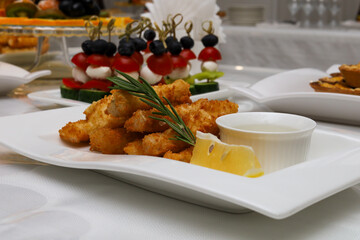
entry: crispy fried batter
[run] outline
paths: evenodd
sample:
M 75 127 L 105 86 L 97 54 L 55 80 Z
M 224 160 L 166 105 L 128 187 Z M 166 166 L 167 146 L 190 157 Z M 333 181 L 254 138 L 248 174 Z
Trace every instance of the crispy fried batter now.
M 123 149 L 130 142 L 142 137 L 142 135 L 135 133 L 131 133 L 127 132 L 124 128 L 118 128 L 114 129 L 108 128 L 99 128 L 94 130 L 90 134 L 90 150 L 94 151 L 98 151 L 104 154 L 121 154 L 125 153 Z
M 189 163 L 190 163 L 191 157 L 192 157 L 193 147 L 190 147 L 178 153 L 174 153 L 171 151 L 166 152 L 163 157 L 166 158 L 170 159 L 184 162 Z
M 190 129 L 194 135 L 198 131 L 215 134 L 218 136 L 219 130 L 216 124 L 216 118 L 223 115 L 237 112 L 238 108 L 237 104 L 227 101 L 209 101 L 205 99 L 202 99 L 192 104 L 184 104 L 177 107 L 178 112 L 184 122 Z M 163 156 L 166 152 L 171 151 L 177 153 L 185 149 L 189 145 L 184 142 L 170 139 L 175 137 L 175 133 L 172 129 L 168 129 L 163 132 L 158 132 L 146 135 L 143 139 L 142 142 L 141 150 L 144 155 L 159 156 Z M 131 154 L 126 149 L 125 153 Z
M 138 154 L 140 151 L 142 155 L 159 156 L 163 156 L 166 152 L 170 150 L 174 152 L 179 152 L 186 148 L 188 144 L 182 141 L 174 140 L 169 139 L 174 137 L 176 133 L 171 129 L 169 129 L 163 132 L 155 133 L 146 135 L 141 141 L 142 142 L 137 141 L 129 143 L 123 150 L 128 154 Z M 132 150 L 136 146 L 141 150 Z
M 139 100 L 139 98 L 128 93 L 128 92 L 121 90 L 113 90 L 112 92 L 114 99 L 108 107 L 108 112 L 114 116 L 118 117 L 121 116 L 129 118 L 136 110 L 141 109 L 150 109 L 151 107 L 143 102 Z M 178 80 L 173 83 L 168 85 L 159 85 L 153 87 L 155 91 L 164 102 L 163 97 L 166 97 L 174 106 L 179 104 L 186 103 L 192 103 L 190 98 L 191 94 L 189 89 L 190 85 L 182 80 Z
M 125 122 L 124 126 L 128 131 L 135 132 L 149 132 L 147 133 L 155 132 L 159 132 L 164 131 L 169 128 L 167 124 L 163 122 L 150 118 L 150 116 L 156 116 L 152 112 L 158 112 L 157 110 L 153 109 L 149 110 L 138 110 Z
M 91 104 L 84 112 L 86 116 L 86 120 L 75 122 L 70 122 L 59 131 L 61 139 L 74 143 L 85 142 L 89 140 L 89 134 L 94 130 L 98 128 L 117 128 L 122 127 L 127 119 L 138 109 L 151 108 L 136 97 L 124 91 L 116 90 L 118 91 L 113 91 L 113 95 L 109 95 L 98 101 Z M 167 98 L 175 105 L 181 103 L 186 103 L 191 102 L 190 97 L 189 84 L 181 80 L 177 80 L 173 84 L 156 86 L 154 88 L 159 95 Z
M 86 116 L 86 120 L 82 120 L 75 122 L 70 122 L 65 126 L 59 130 L 60 136 L 63 140 L 74 143 L 86 142 L 89 141 L 89 135 L 94 129 L 106 127 L 109 128 L 115 128 L 122 127 L 126 119 L 127 118 L 121 117 L 115 117 L 109 114 L 107 114 L 106 109 L 108 105 L 112 100 L 112 96 L 110 95 L 90 105 L 84 112 Z
M 135 155 L 163 156 L 180 161 L 189 162 L 192 154 L 192 148 L 186 143 L 182 141 L 173 139 L 177 133 L 162 122 L 149 118 L 155 110 L 132 95 L 125 91 L 115 90 L 112 94 L 90 105 L 84 112 L 87 119 L 69 123 L 59 131 L 61 139 L 74 143 L 77 143 L 90 140 L 91 150 L 95 151 L 99 151 L 106 154 L 118 154 L 125 153 Z M 192 104 L 190 98 L 189 84 L 181 80 L 177 80 L 173 84 L 156 86 L 153 88 L 161 98 L 165 97 L 174 105 L 177 112 L 195 136 L 196 130 L 217 135 L 219 130 L 216 124 L 216 118 L 223 115 L 237 112 L 238 108 L 237 104 L 227 101 L 222 101 L 201 99 Z M 143 136 L 142 132 L 147 132 L 151 134 Z
M 120 116 L 121 117 L 116 117 L 112 115 L 107 112 L 107 108 L 113 98 L 112 95 L 108 95 L 110 96 L 106 96 L 102 99 L 90 105 L 84 112 L 85 116 L 86 114 L 86 119 L 89 125 L 90 130 L 103 127 L 114 128 L 122 127 L 127 119 L 127 118 Z
M 89 140 L 89 136 L 87 130 L 87 124 L 86 120 L 80 120 L 76 122 L 70 122 L 61 129 L 59 130 L 59 134 L 61 139 L 71 143 L 75 143 L 86 142 Z
M 219 101 L 215 100 L 209 101 L 206 99 L 201 99 L 191 104 L 182 104 L 174 107 L 179 115 L 185 122 L 188 125 L 194 125 L 196 121 L 200 121 L 202 115 L 206 119 L 210 119 L 210 116 L 216 118 L 225 114 L 237 112 L 238 106 L 237 104 L 227 101 Z M 169 127 L 162 122 L 151 118 L 148 116 L 153 116 L 152 112 L 157 112 L 156 108 L 149 110 L 138 110 L 126 121 L 124 126 L 128 131 L 139 132 L 156 132 L 163 131 Z M 203 113 L 200 110 L 207 112 L 208 114 Z
M 128 131 L 135 132 L 158 132 L 165 131 L 168 127 L 169 126 L 165 123 L 151 118 L 148 116 L 156 116 L 151 112 L 158 112 L 157 110 L 153 109 L 149 110 L 138 110 L 125 122 L 124 126 Z
M 127 144 L 124 148 L 124 152 L 130 155 L 145 155 L 142 148 L 142 139 L 138 139 L 138 140 L 133 141 Z

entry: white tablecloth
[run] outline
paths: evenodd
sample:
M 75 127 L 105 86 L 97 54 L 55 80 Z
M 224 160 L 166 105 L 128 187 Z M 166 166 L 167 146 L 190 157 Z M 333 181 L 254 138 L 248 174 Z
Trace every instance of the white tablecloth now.
M 5 147 L 0 145 L 0 239 L 12 240 L 25 239 L 47 240 L 52 239 L 191 239 L 205 240 L 216 239 L 250 239 L 255 240 L 259 239 L 326 240 L 338 239 L 347 240 L 360 240 L 360 185 L 352 187 L 311 206 L 304 210 L 284 220 L 274 220 L 254 212 L 243 214 L 230 214 L 187 203 L 144 190 L 108 177 L 92 171 L 66 168 L 42 164 L 22 156 Z M 0 98 L 0 116 L 38 111 L 45 108 L 44 104 L 34 106 L 27 98 Z M 359 133 L 360 127 L 343 126 Z
M 334 64 L 354 64 L 360 62 L 360 31 L 352 30 L 329 30 L 307 29 L 292 29 L 266 28 L 231 26 L 225 26 L 224 31 L 226 35 L 226 43 L 219 45 L 223 56 L 222 64 L 226 64 L 265 67 L 288 69 L 307 67 L 315 68 L 323 70 Z

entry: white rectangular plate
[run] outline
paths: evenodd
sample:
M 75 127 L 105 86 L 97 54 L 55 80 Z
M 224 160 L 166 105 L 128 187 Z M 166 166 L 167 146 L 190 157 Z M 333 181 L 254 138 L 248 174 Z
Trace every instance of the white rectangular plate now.
M 80 106 L 0 118 L 0 142 L 18 153 L 36 160 L 55 165 L 73 168 L 88 169 L 103 171 L 110 175 L 160 193 L 180 199 L 217 209 L 235 213 L 249 209 L 276 219 L 285 218 L 329 196 L 360 182 L 360 139 L 345 130 L 319 125 L 314 132 L 308 161 L 255 179 L 247 178 L 181 162 L 161 158 L 145 156 L 113 155 L 106 155 L 90 151 L 87 145 L 76 146 L 67 144 L 61 141 L 58 135 L 58 130 L 68 122 L 82 119 L 84 106 Z

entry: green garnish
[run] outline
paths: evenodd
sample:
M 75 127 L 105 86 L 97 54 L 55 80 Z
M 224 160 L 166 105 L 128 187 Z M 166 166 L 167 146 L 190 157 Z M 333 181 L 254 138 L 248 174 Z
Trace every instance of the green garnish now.
M 205 78 L 208 82 L 212 82 L 214 81 L 218 78 L 222 77 L 225 74 L 222 72 L 217 72 L 219 71 L 213 72 L 208 71 L 205 71 L 201 72 L 191 76 L 189 79 L 187 79 L 188 82 L 192 82 L 194 83 L 196 79 L 202 81 L 200 80 L 205 80 Z
M 112 77 L 106 78 L 115 84 L 114 89 L 119 89 L 124 90 L 135 96 L 139 97 L 140 100 L 152 107 L 158 110 L 160 112 L 153 112 L 154 115 L 164 116 L 168 116 L 172 121 L 165 118 L 150 116 L 149 117 L 166 123 L 170 127 L 179 135 L 175 136 L 172 140 L 178 140 L 183 141 L 191 145 L 195 145 L 196 138 L 191 131 L 186 125 L 176 111 L 170 102 L 167 98 L 163 97 L 167 104 L 169 105 L 170 109 L 163 103 L 158 95 L 154 90 L 152 86 L 145 80 L 141 76 L 140 78 L 141 82 L 124 73 L 117 70 L 115 70 L 129 81 L 127 81 L 118 77 Z

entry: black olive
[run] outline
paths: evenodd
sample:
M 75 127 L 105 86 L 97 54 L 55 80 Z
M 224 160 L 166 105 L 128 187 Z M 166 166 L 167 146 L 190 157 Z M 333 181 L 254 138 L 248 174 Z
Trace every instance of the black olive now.
M 179 55 L 181 53 L 182 49 L 180 42 L 179 42 L 175 40 L 172 41 L 168 43 L 170 44 L 167 45 L 169 52 L 173 55 Z
M 147 44 L 146 41 L 141 38 L 133 38 L 133 42 L 135 45 L 135 50 L 138 51 L 142 51 L 146 49 L 147 48 Z
M 121 40 L 119 46 L 118 50 L 119 54 L 125 56 L 131 56 L 135 51 L 135 46 L 133 42 L 131 41 L 125 41 L 121 42 Z
M 147 41 L 151 41 L 155 39 L 156 35 L 155 31 L 151 29 L 147 29 L 144 33 L 144 37 Z
M 80 17 L 85 15 L 86 13 L 86 11 L 82 3 L 80 2 L 76 2 L 75 4 L 74 2 L 71 8 L 71 12 L 70 10 L 69 16 L 74 17 Z
M 166 49 L 163 44 L 162 41 L 158 40 L 154 40 L 154 41 L 150 43 L 149 48 L 151 52 L 155 55 L 161 55 L 165 53 L 166 51 Z
M 180 42 L 184 49 L 191 49 L 194 45 L 194 41 L 191 37 L 187 36 L 185 36 L 181 38 L 180 41 Z
M 217 36 L 212 34 L 207 34 L 209 35 L 204 36 L 201 40 L 204 46 L 207 47 L 214 47 L 218 42 L 218 38 Z
M 86 55 L 91 55 L 92 53 L 92 47 L 93 41 L 89 40 L 87 40 L 83 42 L 81 46 L 83 51 Z
M 105 55 L 110 57 L 113 56 L 117 49 L 116 45 L 115 44 L 111 42 L 107 42 L 107 46 L 105 51 Z
M 59 10 L 61 10 L 64 14 L 69 16 L 71 13 L 72 9 L 73 1 L 69 0 L 63 0 L 65 1 L 61 1 L 59 4 Z
M 105 54 L 106 49 L 108 45 L 108 42 L 102 39 L 98 39 L 94 41 L 93 41 L 91 49 L 94 54 Z
M 172 41 L 176 41 L 174 37 L 172 36 L 170 36 L 166 38 L 165 41 L 166 45 L 169 45 Z

